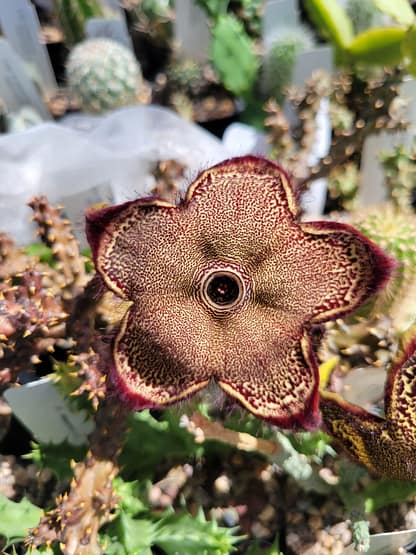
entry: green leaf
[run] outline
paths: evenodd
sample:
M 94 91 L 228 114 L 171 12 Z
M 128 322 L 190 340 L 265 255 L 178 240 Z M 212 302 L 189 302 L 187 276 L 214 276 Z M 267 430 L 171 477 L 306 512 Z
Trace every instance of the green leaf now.
M 225 88 L 234 94 L 240 96 L 248 93 L 253 87 L 258 71 L 259 63 L 255 54 L 253 42 L 247 34 L 241 22 L 236 17 L 227 14 L 219 17 L 214 26 L 212 32 L 212 39 L 210 47 L 210 54 L 214 65 Z
M 270 547 L 260 547 L 264 542 L 258 540 L 252 543 L 251 543 L 246 552 L 245 550 L 245 555 L 285 555 L 280 551 L 277 539 Z
M 238 411 L 235 411 L 228 415 L 225 423 L 225 427 L 236 431 L 248 433 L 258 438 L 268 439 L 272 439 L 274 435 L 273 431 L 269 425 L 247 412 L 242 413 Z
M 36 257 L 42 262 L 52 266 L 54 265 L 54 256 L 51 248 L 47 246 L 42 243 L 33 243 L 26 246 L 24 250 L 27 255 L 30 256 Z
M 331 445 L 331 438 L 321 430 L 318 430 L 314 432 L 305 432 L 297 433 L 291 436 L 292 445 L 298 452 L 313 458 L 315 462 L 321 463 L 324 456 L 326 455 L 335 456 L 335 451 Z
M 32 443 L 32 452 L 23 458 L 31 459 L 39 468 L 48 468 L 52 470 L 60 480 L 72 477 L 73 473 L 71 467 L 71 459 L 78 461 L 80 461 L 85 457 L 87 450 L 87 446 L 75 446 L 67 442 L 64 442 L 60 444 L 50 444 Z
M 123 512 L 122 511 L 117 521 L 119 533 L 118 535 L 128 555 L 144 555 L 151 554 L 151 547 L 153 543 L 155 531 L 155 524 L 148 520 L 143 519 L 137 520 L 130 517 Z
M 369 65 L 378 65 L 391 66 L 398 65 L 402 59 L 402 42 L 406 34 L 405 30 L 395 27 L 379 28 L 370 29 L 358 35 L 351 44 L 348 51 L 353 61 Z
M 182 555 L 228 555 L 235 550 L 234 544 L 243 538 L 234 536 L 235 529 L 230 529 L 218 526 L 215 520 L 207 521 L 201 509 L 197 516 L 194 517 L 187 513 L 178 514 L 167 511 L 164 517 L 156 523 L 155 545 L 162 549 L 168 555 L 175 555 L 179 553 Z
M 226 13 L 227 9 L 228 1 L 220 0 L 196 0 L 196 4 L 200 6 L 206 13 L 209 17 L 215 19 L 221 14 Z
M 360 494 L 364 500 L 365 511 L 368 513 L 376 510 L 393 503 L 402 502 L 406 500 L 411 496 L 416 495 L 416 483 L 389 479 L 385 479 L 383 480 L 378 480 L 369 484 Z
M 243 538 L 235 535 L 236 528 L 219 527 L 215 520 L 207 521 L 204 516 L 202 510 L 194 517 L 185 512 L 178 513 L 168 510 L 157 518 L 148 513 L 146 517 L 135 519 L 121 510 L 118 518 L 106 527 L 105 533 L 101 537 L 106 544 L 106 555 L 152 555 L 152 547 L 157 546 L 167 555 L 224 555 L 228 555 L 234 551 L 234 544 Z
M 4 496 L 0 496 L 0 535 L 6 537 L 8 542 L 12 543 L 23 540 L 26 536 L 29 529 L 37 525 L 42 514 L 42 510 L 33 504 L 26 498 L 24 498 L 18 503 L 10 500 Z
M 94 269 L 94 265 L 92 261 L 92 252 L 90 247 L 86 247 L 80 250 L 80 254 L 86 258 L 85 263 L 85 271 L 88 273 L 92 273 Z
M 342 50 L 347 49 L 354 37 L 353 24 L 346 12 L 339 4 L 336 0 L 305 0 L 304 5 L 311 19 L 317 27 L 318 31 L 338 48 Z
M 42 546 L 37 549 L 30 549 L 27 551 L 26 551 L 25 555 L 54 555 L 54 550 L 51 548 L 47 548 L 46 546 Z
M 148 507 L 141 498 L 144 497 L 143 484 L 137 481 L 127 482 L 123 481 L 121 477 L 117 476 L 113 481 L 113 485 L 116 494 L 120 499 L 119 504 L 122 510 L 127 514 L 131 516 L 134 516 L 140 513 L 148 510 Z
M 400 24 L 407 27 L 411 25 L 415 21 L 415 16 L 411 6 L 408 0 L 374 0 L 374 3 L 377 7 L 379 9 L 390 16 L 396 21 Z
M 416 76 L 416 25 L 414 25 L 407 31 L 402 44 L 402 53 L 404 57 L 407 66 L 407 70 L 414 76 Z
M 100 533 L 100 541 L 101 545 L 105 548 L 105 555 L 130 555 L 126 551 L 123 545 L 119 540 L 117 536 L 104 533 Z M 144 551 L 144 555 L 151 555 L 151 551 L 146 554 Z
M 166 409 L 158 421 L 146 410 L 131 414 L 129 418 L 129 431 L 126 436 L 126 440 L 119 459 L 123 469 L 122 474 L 125 479 L 130 480 L 134 479 L 139 475 L 141 479 L 152 478 L 156 467 L 160 462 L 167 462 L 183 461 L 184 458 L 197 456 L 203 453 L 204 447 L 195 443 L 194 437 L 185 429 L 180 426 L 179 415 L 172 410 Z

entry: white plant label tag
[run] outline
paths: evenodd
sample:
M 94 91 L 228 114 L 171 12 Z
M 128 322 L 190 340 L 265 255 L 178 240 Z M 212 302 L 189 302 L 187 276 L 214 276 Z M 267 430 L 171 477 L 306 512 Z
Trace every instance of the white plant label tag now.
M 0 96 L 6 105 L 8 112 L 14 112 L 25 106 L 30 106 L 36 110 L 44 119 L 51 119 L 51 116 L 34 84 L 27 74 L 25 66 L 20 58 L 9 44 L 6 39 L 0 37 Z
M 118 17 L 113 18 L 92 18 L 87 21 L 85 30 L 87 38 L 94 38 L 99 37 L 112 39 L 120 43 L 131 50 L 133 50 L 132 42 L 125 21 Z
M 303 87 L 305 83 L 311 76 L 314 71 L 319 70 L 323 70 L 330 74 L 333 70 L 333 52 L 331 47 L 323 46 L 319 46 L 299 55 L 295 64 L 292 76 L 292 83 L 296 86 Z M 329 100 L 326 98 L 322 98 L 316 117 L 316 137 L 308 159 L 308 163 L 310 167 L 314 166 L 320 158 L 324 157 L 328 154 L 331 142 L 331 135 L 332 129 L 329 114 Z M 323 178 L 312 181 L 308 190 L 302 196 L 301 204 L 307 217 L 317 217 L 322 215 L 325 206 L 327 191 L 327 178 Z
M 313 72 L 317 70 L 322 70 L 332 74 L 334 68 L 333 57 L 333 51 L 331 46 L 318 46 L 300 54 L 297 59 L 294 68 L 292 78 L 292 83 L 296 86 L 303 87 L 306 80 L 310 78 Z
M 407 104 L 404 117 L 410 124 L 404 131 L 396 131 L 392 133 L 384 131 L 376 135 L 371 135 L 365 139 L 361 159 L 359 197 L 359 202 L 364 206 L 369 206 L 386 201 L 388 194 L 387 188 L 385 182 L 385 175 L 380 158 L 380 153 L 385 152 L 391 152 L 397 145 L 402 145 L 411 151 L 416 133 L 416 80 L 411 77 L 406 77 L 399 87 L 400 94 L 400 98 L 405 100 Z
M 284 28 L 285 29 L 299 25 L 299 16 L 297 7 L 297 3 L 292 0 L 268 0 L 264 7 L 263 24 L 262 35 L 266 53 L 267 53 L 272 43 L 278 35 L 280 29 Z
M 189 57 L 200 62 L 206 62 L 208 58 L 208 51 L 211 38 L 206 15 L 204 11 L 196 5 L 193 0 L 176 0 L 175 5 L 175 9 L 176 15 L 174 24 L 175 32 L 175 37 L 180 53 L 184 56 Z
M 4 397 L 11 407 L 15 415 L 34 436 L 38 441 L 48 444 L 59 444 L 66 441 L 74 445 L 80 445 L 86 443 L 88 434 L 92 432 L 94 425 L 92 421 L 87 419 L 87 415 L 83 411 L 75 412 L 71 411 L 68 401 L 61 395 L 58 389 L 48 377 L 25 384 L 20 387 L 10 388 L 4 393 Z
M 55 92 L 57 88 L 57 83 L 52 68 L 46 46 L 40 42 L 40 24 L 34 6 L 27 0 L 0 0 L 0 23 L 3 33 L 19 56 L 30 67 L 31 76 L 46 97 L 52 96 Z
M 370 546 L 368 551 L 366 551 L 366 555 L 391 555 L 395 553 L 399 553 L 400 548 L 410 545 L 416 541 L 416 529 L 406 530 L 407 531 L 390 532 L 372 535 L 370 537 Z M 353 555 L 358 553 L 354 548 L 353 543 L 343 551 L 342 555 Z

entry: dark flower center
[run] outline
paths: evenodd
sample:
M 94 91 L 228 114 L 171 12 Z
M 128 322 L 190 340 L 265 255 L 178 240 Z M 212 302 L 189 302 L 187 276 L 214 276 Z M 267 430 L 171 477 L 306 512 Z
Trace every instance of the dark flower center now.
M 225 274 L 219 274 L 211 277 L 206 286 L 206 293 L 212 302 L 221 306 L 234 304 L 240 294 L 240 285 L 235 277 Z
M 246 288 L 242 278 L 235 272 L 231 270 L 221 270 L 223 269 L 210 272 L 201 283 L 201 292 L 202 300 L 210 307 L 216 311 L 226 311 L 231 309 L 242 302 L 246 293 Z

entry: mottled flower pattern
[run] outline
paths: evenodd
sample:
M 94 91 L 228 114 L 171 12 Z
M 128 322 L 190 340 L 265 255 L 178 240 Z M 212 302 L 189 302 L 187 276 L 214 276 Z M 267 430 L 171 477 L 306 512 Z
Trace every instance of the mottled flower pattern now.
M 385 395 L 384 404 L 385 416 L 381 417 L 370 413 L 361 408 L 346 401 L 336 394 L 324 391 L 322 393 L 321 407 L 325 426 L 327 430 L 342 446 L 350 455 L 364 465 L 376 475 L 403 480 L 416 480 L 416 341 L 413 341 L 402 358 L 389 372 L 385 387 Z
M 92 248 L 95 266 L 108 288 L 131 303 L 115 339 L 110 377 L 121 398 L 134 409 L 165 406 L 191 396 L 213 380 L 227 393 L 255 415 L 282 427 L 312 429 L 320 423 L 318 371 L 310 336 L 312 326 L 344 315 L 354 309 L 387 281 L 393 264 L 380 249 L 350 226 L 327 222 L 300 223 L 297 200 L 287 175 L 277 164 L 258 157 L 248 156 L 228 160 L 202 172 L 190 186 L 184 198 L 175 205 L 156 199 L 142 199 L 87 213 L 87 235 Z

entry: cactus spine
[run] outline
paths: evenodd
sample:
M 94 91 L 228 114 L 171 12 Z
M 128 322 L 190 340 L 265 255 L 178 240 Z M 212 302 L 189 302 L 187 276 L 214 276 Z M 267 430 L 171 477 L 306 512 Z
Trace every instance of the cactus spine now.
M 392 318 L 394 328 L 399 332 L 403 331 L 415 322 L 416 318 L 416 253 L 415 249 L 416 239 L 416 215 L 410 210 L 399 209 L 390 203 L 384 206 L 374 208 L 354 222 L 355 226 L 364 234 L 380 246 L 388 254 L 395 258 L 399 262 L 393 277 L 385 291 L 380 292 L 377 296 L 374 303 L 373 312 L 384 314 Z
M 298 56 L 303 52 L 312 47 L 314 43 L 310 31 L 304 27 L 300 26 L 282 30 L 276 38 L 271 47 L 264 60 L 263 69 L 263 91 L 265 95 L 274 97 L 279 103 L 283 100 L 285 88 L 290 84 L 294 67 Z
M 79 100 L 81 110 L 92 113 L 102 113 L 108 110 L 135 103 L 142 80 L 140 66 L 130 50 L 115 41 L 104 38 L 88 39 L 78 44 L 70 53 L 67 66 L 67 79 L 69 87 Z

